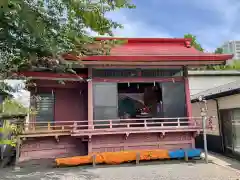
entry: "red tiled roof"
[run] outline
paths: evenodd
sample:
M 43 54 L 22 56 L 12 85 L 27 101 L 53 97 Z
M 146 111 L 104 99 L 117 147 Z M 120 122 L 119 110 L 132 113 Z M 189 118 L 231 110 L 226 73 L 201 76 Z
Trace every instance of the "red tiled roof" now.
M 80 59 L 84 61 L 151 61 L 170 60 L 175 61 L 179 60 L 200 61 L 198 60 L 207 61 L 211 60 L 214 61 L 225 61 L 232 58 L 234 56 L 225 54 L 218 55 L 210 53 L 201 52 L 190 46 L 191 39 L 179 38 L 96 38 L 96 40 L 106 40 L 113 39 L 122 40 L 126 40 L 126 43 L 121 44 L 116 46 L 112 48 L 110 54 L 107 56 L 91 56 L 82 58 L 78 57 L 70 56 L 72 55 L 65 56 L 66 59 L 70 60 L 76 60 Z
M 177 39 L 171 38 L 154 38 L 156 39 L 150 38 L 130 38 L 122 45 L 120 45 L 112 48 L 111 51 L 110 55 L 113 56 L 152 56 L 173 55 L 180 55 L 199 54 L 200 52 L 193 48 L 189 46 L 188 48 L 186 45 L 188 41 L 190 45 L 190 43 L 191 39 L 186 39 L 182 38 Z M 105 40 L 109 38 L 107 38 L 100 38 L 97 40 Z M 123 39 L 124 41 L 124 38 L 118 38 L 119 40 Z

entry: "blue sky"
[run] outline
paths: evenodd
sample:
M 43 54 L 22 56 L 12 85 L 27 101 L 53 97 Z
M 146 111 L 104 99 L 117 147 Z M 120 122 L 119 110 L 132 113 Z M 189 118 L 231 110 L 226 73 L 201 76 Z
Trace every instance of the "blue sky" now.
M 240 0 L 167 0 L 133 0 L 132 2 L 137 6 L 136 9 L 127 10 L 125 9 L 110 13 L 108 17 L 124 25 L 124 29 L 119 29 L 115 31 L 115 36 L 130 37 L 183 37 L 185 33 L 190 33 L 196 35 L 198 40 L 207 51 L 212 51 L 217 47 L 223 44 L 224 41 L 231 40 L 240 40 Z

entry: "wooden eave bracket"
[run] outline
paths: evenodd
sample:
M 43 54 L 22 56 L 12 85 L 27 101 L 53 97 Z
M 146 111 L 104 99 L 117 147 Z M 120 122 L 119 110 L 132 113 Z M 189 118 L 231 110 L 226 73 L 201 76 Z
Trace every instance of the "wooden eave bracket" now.
M 59 136 L 57 135 L 55 135 L 55 139 L 58 144 L 60 140 L 59 141 Z
M 127 139 L 130 134 L 131 133 L 126 132 L 124 138 L 126 141 Z
M 200 131 L 199 130 L 193 133 L 193 137 L 195 138 L 200 135 Z
M 159 138 L 162 139 L 165 137 L 165 132 L 160 132 L 159 134 Z

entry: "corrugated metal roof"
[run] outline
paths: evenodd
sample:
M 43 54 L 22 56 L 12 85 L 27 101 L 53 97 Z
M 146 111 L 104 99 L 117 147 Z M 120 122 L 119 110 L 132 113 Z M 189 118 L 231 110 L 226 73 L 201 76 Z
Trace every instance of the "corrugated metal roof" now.
M 205 70 L 197 71 L 189 70 L 188 73 L 189 76 L 194 75 L 206 75 L 204 76 L 209 75 L 240 75 L 240 71 L 236 70 Z
M 199 98 L 199 96 L 207 97 L 208 96 L 215 95 L 219 94 L 224 93 L 235 90 L 240 89 L 240 81 L 233 81 L 235 82 L 231 82 L 214 88 L 209 89 L 193 95 L 191 96 L 191 100 L 195 100 Z

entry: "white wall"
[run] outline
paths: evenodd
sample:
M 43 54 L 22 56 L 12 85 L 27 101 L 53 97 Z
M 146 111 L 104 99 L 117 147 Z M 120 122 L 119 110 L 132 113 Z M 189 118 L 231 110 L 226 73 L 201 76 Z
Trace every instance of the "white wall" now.
M 219 128 L 218 121 L 219 123 L 217 109 L 217 105 L 215 100 L 208 100 L 207 103 L 208 110 L 207 113 L 208 116 L 212 116 L 216 117 L 212 119 L 213 130 L 209 129 L 207 130 L 207 134 L 216 135 L 218 136 L 219 134 Z M 201 108 L 205 107 L 204 106 L 204 104 L 199 102 L 194 102 L 196 103 L 192 103 L 192 113 L 193 117 L 200 117 Z
M 240 76 L 226 76 L 222 75 L 224 76 L 189 76 L 189 82 L 190 90 L 190 94 L 193 95 L 205 90 L 209 89 L 222 85 L 239 80 L 240 82 Z
M 240 94 L 235 94 L 237 95 L 233 95 L 224 97 L 218 98 L 219 105 L 219 109 L 229 109 L 236 108 L 240 108 Z
M 223 97 L 216 99 L 218 100 L 219 110 L 224 109 L 240 108 L 240 94 L 235 94 L 237 95 L 234 95 Z M 210 134 L 215 135 L 219 135 L 219 127 L 218 123 L 220 122 L 218 119 L 217 109 L 217 105 L 215 100 L 207 100 L 207 104 L 208 108 L 207 115 L 209 116 L 213 116 L 217 117 L 213 119 L 213 123 L 214 129 L 212 130 L 208 130 L 207 133 Z M 193 117 L 199 117 L 200 115 L 201 107 L 205 107 L 204 106 L 203 104 L 199 102 L 194 102 L 196 103 L 192 103 L 192 113 Z

